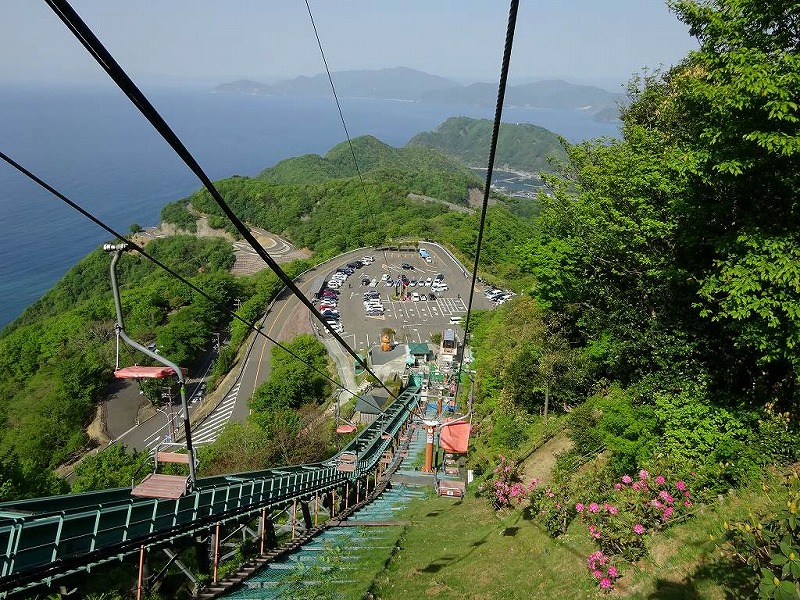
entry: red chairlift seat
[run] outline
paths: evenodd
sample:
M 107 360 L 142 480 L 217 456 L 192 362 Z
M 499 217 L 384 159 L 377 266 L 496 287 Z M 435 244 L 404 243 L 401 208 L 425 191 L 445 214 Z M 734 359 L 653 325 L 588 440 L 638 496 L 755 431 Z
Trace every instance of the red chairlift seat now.
M 176 375 L 175 370 L 170 367 L 164 366 L 144 366 L 134 365 L 115 370 L 114 374 L 115 378 L 122 379 L 161 379 Z
M 456 454 L 466 454 L 468 450 L 469 438 L 471 430 L 471 424 L 467 421 L 460 421 L 449 425 L 446 423 L 441 427 L 439 444 L 441 448 L 448 452 Z
M 337 471 L 342 472 L 355 472 L 357 464 L 357 455 L 352 452 L 344 452 L 340 455 L 337 466 Z
M 460 480 L 439 480 L 437 484 L 437 495 L 458 498 L 462 498 L 465 496 L 466 486 L 465 482 Z
M 357 428 L 353 425 L 348 423 L 345 423 L 337 426 L 336 431 L 337 434 L 350 434 L 356 431 Z
M 144 480 L 132 489 L 131 495 L 139 497 L 170 499 L 177 499 L 188 492 L 188 476 L 160 474 L 155 471 L 146 476 Z M 155 467 L 156 471 L 159 462 L 167 462 L 189 464 L 189 454 L 169 452 L 156 452 L 155 459 Z

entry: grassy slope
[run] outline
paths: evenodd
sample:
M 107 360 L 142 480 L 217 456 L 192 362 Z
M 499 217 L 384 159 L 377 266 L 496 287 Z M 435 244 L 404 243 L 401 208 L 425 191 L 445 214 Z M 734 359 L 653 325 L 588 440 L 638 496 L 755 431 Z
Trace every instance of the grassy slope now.
M 554 540 L 522 511 L 494 513 L 485 500 L 470 495 L 462 501 L 435 497 L 413 503 L 402 517 L 411 520 L 389 564 L 377 577 L 372 589 L 373 597 L 385 600 L 433 597 L 444 599 L 581 599 L 601 596 L 585 566 L 586 557 L 594 550 L 581 524 L 575 520 L 565 535 Z M 700 510 L 691 520 L 649 540 L 650 556 L 633 565 L 621 565 L 623 574 L 612 597 L 658 600 L 698 599 L 721 600 L 747 597 L 748 591 L 742 570 L 724 561 L 709 542 L 709 533 L 719 534 L 722 520 L 742 518 L 760 502 L 760 496 L 744 495 L 727 499 L 723 505 Z

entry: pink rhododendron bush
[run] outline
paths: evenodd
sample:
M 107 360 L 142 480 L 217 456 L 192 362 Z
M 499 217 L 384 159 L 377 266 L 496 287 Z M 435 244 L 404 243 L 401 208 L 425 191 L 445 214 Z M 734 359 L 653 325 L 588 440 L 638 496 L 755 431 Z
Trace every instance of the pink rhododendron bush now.
M 622 575 L 623 565 L 637 560 L 646 554 L 646 538 L 685 517 L 692 509 L 694 502 L 689 485 L 682 479 L 653 475 L 643 469 L 633 475 L 624 475 L 617 481 L 572 488 L 543 484 L 536 480 L 526 483 L 521 480 L 518 466 L 501 454 L 500 461 L 489 478 L 479 488 L 479 492 L 487 497 L 495 509 L 514 508 L 527 500 L 533 516 L 554 536 L 564 533 L 577 515 L 587 535 L 598 548 L 586 558 L 587 569 L 601 591 L 611 591 L 616 580 Z
M 653 476 L 643 469 L 634 475 L 625 475 L 611 485 L 597 497 L 588 497 L 574 503 L 574 509 L 585 526 L 587 535 L 592 539 L 599 549 L 587 558 L 587 568 L 601 589 L 611 591 L 616 578 L 620 576 L 619 565 L 624 562 L 633 562 L 646 554 L 645 537 L 667 527 L 686 515 L 693 507 L 692 494 L 686 482 L 679 479 L 670 479 L 662 475 Z
M 510 460 L 504 455 L 500 454 L 498 457 L 500 462 L 494 469 L 491 476 L 478 486 L 478 494 L 487 497 L 495 510 L 518 506 L 527 499 L 530 491 L 535 488 L 538 482 L 534 479 L 526 486 L 522 483 L 517 463 Z

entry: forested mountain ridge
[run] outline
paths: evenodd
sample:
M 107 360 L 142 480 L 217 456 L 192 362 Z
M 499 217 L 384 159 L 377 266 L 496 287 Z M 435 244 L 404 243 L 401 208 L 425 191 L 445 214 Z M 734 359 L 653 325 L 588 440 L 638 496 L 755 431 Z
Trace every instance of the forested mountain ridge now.
M 530 173 L 553 172 L 558 169 L 558 165 L 566 160 L 567 156 L 562 139 L 556 134 L 544 128 L 531 124 L 522 123 L 518 124 L 502 123 L 499 132 L 495 165 L 499 168 L 506 168 Z M 462 116 L 449 118 L 432 131 L 417 134 L 407 144 L 407 148 L 421 146 L 435 149 L 471 167 L 485 168 L 488 163 L 488 150 L 490 145 L 493 123 L 486 119 L 474 119 Z
M 257 178 L 277 184 L 301 184 L 318 183 L 335 179 L 362 176 L 377 180 L 393 181 L 412 192 L 465 205 L 470 188 L 482 188 L 482 183 L 474 172 L 436 150 L 420 147 L 394 148 L 371 136 L 361 136 L 350 141 L 338 144 L 323 157 L 310 155 L 287 159 L 261 172 Z

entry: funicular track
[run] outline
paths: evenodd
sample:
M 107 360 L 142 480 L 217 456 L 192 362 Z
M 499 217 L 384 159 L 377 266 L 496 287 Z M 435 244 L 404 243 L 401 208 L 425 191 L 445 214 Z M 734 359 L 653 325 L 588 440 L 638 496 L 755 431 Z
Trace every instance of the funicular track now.
M 132 497 L 128 488 L 4 503 L 0 504 L 0 546 L 5 552 L 0 558 L 0 598 L 30 596 L 36 591 L 45 591 L 72 575 L 83 574 L 102 564 L 123 560 L 146 549 L 176 545 L 208 532 L 217 526 L 252 519 L 265 510 L 276 509 L 323 494 L 332 493 L 366 478 L 377 469 L 385 451 L 396 444 L 420 398 L 420 386 L 412 384 L 389 406 L 381 418 L 372 423 L 335 456 L 324 462 L 197 479 L 194 491 L 176 500 Z M 341 472 L 337 467 L 339 457 L 346 453 L 355 453 L 358 458 L 354 472 Z

